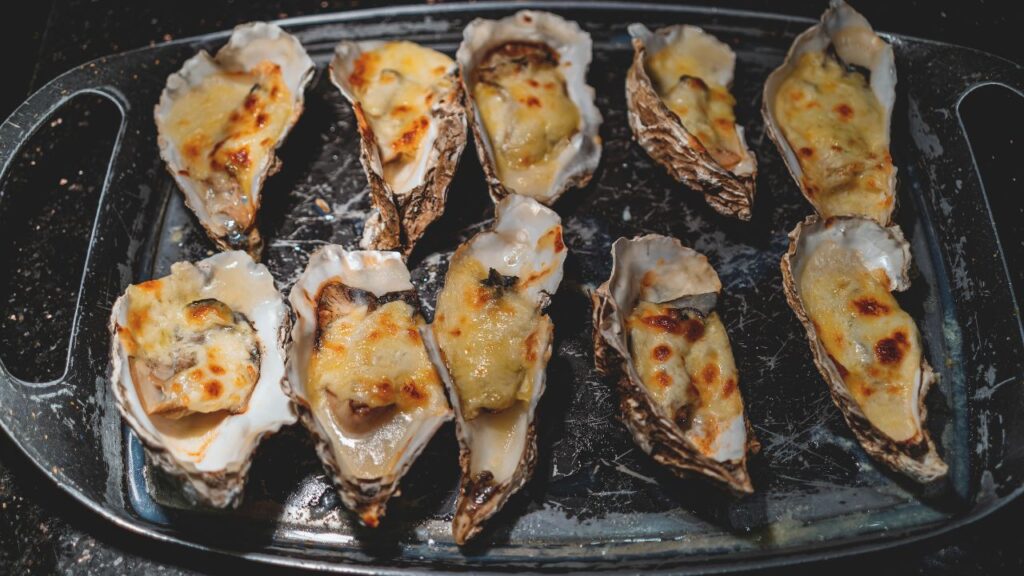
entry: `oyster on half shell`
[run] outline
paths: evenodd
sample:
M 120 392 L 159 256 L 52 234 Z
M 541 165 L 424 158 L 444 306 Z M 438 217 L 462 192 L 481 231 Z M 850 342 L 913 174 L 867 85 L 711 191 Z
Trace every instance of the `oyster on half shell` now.
M 703 193 L 708 204 L 720 214 L 750 220 L 755 191 L 756 158 L 745 142 L 743 128 L 736 124 L 733 109 L 735 101 L 729 90 L 733 80 L 735 55 L 729 46 L 697 27 L 685 25 L 670 26 L 652 32 L 641 24 L 631 24 L 629 29 L 634 49 L 633 62 L 627 74 L 626 91 L 629 124 L 637 141 L 655 161 L 665 167 L 673 178 Z
M 257 227 L 257 213 L 261 204 L 261 191 L 265 179 L 279 169 L 280 163 L 275 153 L 303 111 L 303 92 L 314 71 L 314 65 L 298 40 L 273 24 L 254 22 L 236 27 L 227 44 L 212 57 L 204 50 L 188 60 L 179 71 L 170 75 L 154 112 L 160 154 L 189 206 L 209 236 L 219 248 L 244 250 L 258 260 L 263 243 Z
M 586 75 L 591 59 L 591 37 L 576 24 L 551 13 L 524 10 L 500 20 L 475 19 L 464 29 L 464 38 L 456 54 L 467 101 L 467 107 L 478 153 L 492 198 L 496 203 L 509 194 L 521 194 L 550 205 L 567 189 L 586 186 L 598 165 L 601 152 L 600 125 L 603 119 L 594 102 L 594 89 L 586 83 Z
M 142 441 L 149 459 L 163 470 L 184 479 L 186 496 L 217 508 L 238 504 L 255 449 L 262 438 L 295 421 L 296 415 L 280 384 L 284 374 L 284 343 L 288 326 L 288 312 L 268 270 L 240 251 L 223 252 L 194 264 L 183 262 L 172 265 L 171 275 L 130 286 L 114 304 L 111 319 L 111 381 L 119 412 Z
M 769 75 L 764 87 L 762 111 L 768 134 L 776 144 L 789 170 L 805 197 L 822 217 L 859 216 L 873 219 L 884 225 L 889 225 L 896 203 L 896 171 L 889 150 L 891 117 L 895 99 L 896 70 L 892 47 L 875 33 L 866 19 L 842 0 L 833 0 L 820 22 L 798 36 L 789 51 L 783 64 Z
M 814 359 L 849 427 L 867 452 L 887 466 L 925 484 L 946 474 L 947 469 L 925 427 L 925 396 L 936 378 L 925 357 L 920 334 L 913 319 L 900 306 L 891 293 L 909 287 L 910 248 L 898 226 L 883 227 L 871 219 L 845 217 L 826 219 L 810 216 L 790 233 L 790 248 L 782 258 L 781 267 L 787 300 L 805 328 Z
M 639 447 L 677 475 L 700 474 L 718 482 L 736 494 L 754 491 L 746 467 L 747 452 L 757 446 L 750 433 L 738 384 L 739 378 L 725 326 L 715 309 L 722 283 L 706 258 L 673 238 L 658 235 L 648 235 L 632 239 L 619 238 L 612 247 L 613 265 L 610 279 L 593 293 L 595 361 L 600 372 L 616 378 L 623 420 Z
M 331 80 L 353 106 L 360 134 L 360 158 L 369 182 L 374 211 L 366 225 L 361 245 L 365 249 L 398 250 L 407 255 L 429 225 L 443 213 L 448 189 L 466 143 L 467 125 L 457 67 L 452 59 L 440 52 L 406 41 L 384 41 L 357 42 L 343 41 L 337 45 L 330 67 Z
M 530 198 L 511 194 L 497 204 L 494 226 L 490 231 L 481 232 L 457 249 L 449 264 L 444 286 L 438 297 L 434 323 L 423 332 L 427 349 L 449 392 L 456 415 L 462 474 L 452 531 L 457 544 L 464 544 L 481 530 L 483 523 L 531 478 L 537 455 L 534 415 L 545 386 L 547 363 L 551 354 L 553 323 L 543 311 L 561 282 L 566 254 L 559 215 Z
M 299 407 L 301 419 L 316 439 L 317 452 L 337 487 L 343 502 L 368 526 L 376 527 L 384 514 L 388 499 L 398 491 L 400 480 L 441 425 L 453 417 L 440 380 L 424 348 L 419 330 L 424 324 L 417 295 L 399 252 L 347 251 L 335 244 L 317 249 L 288 296 L 296 316 L 287 366 L 287 391 Z

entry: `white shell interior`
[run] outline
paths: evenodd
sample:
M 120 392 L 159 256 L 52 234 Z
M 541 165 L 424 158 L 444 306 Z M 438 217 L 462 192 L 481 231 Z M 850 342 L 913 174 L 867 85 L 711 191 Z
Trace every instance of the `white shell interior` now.
M 410 274 L 399 253 L 379 251 L 347 251 L 339 245 L 327 245 L 313 253 L 305 270 L 292 288 L 289 299 L 296 317 L 287 367 L 288 382 L 297 398 L 308 405 L 310 396 L 307 386 L 308 369 L 314 348 L 317 324 L 316 300 L 323 285 L 329 281 L 339 281 L 349 287 L 365 290 L 379 297 L 392 292 L 412 290 Z M 439 389 L 431 395 L 429 404 L 411 411 L 397 411 L 377 429 L 362 435 L 347 432 L 315 408 L 311 410 L 318 427 L 320 437 L 329 442 L 338 468 L 346 479 L 373 480 L 382 478 L 390 482 L 392 475 L 400 475 L 419 453 L 441 425 L 453 416 L 443 392 Z M 355 463 L 371 459 L 376 465 L 364 467 Z
M 708 74 L 715 83 L 730 88 L 733 81 L 736 56 L 730 47 L 699 27 L 688 25 L 675 25 L 659 29 L 653 32 L 641 23 L 634 23 L 627 28 L 631 37 L 639 40 L 643 43 L 648 58 L 670 45 L 680 41 L 683 51 L 708 68 Z M 734 174 L 742 176 L 754 173 L 756 166 L 756 161 L 745 141 L 744 128 L 737 123 L 735 127 L 744 158 L 730 170 Z
M 652 234 L 633 239 L 619 238 L 612 246 L 613 265 L 608 287 L 614 305 L 611 322 L 601 326 L 601 331 L 605 339 L 626 361 L 627 376 L 635 383 L 642 381 L 633 361 L 626 331 L 626 321 L 639 300 L 657 303 L 668 303 L 685 297 L 720 292 L 722 283 L 705 256 L 683 245 L 675 238 Z M 710 456 L 720 462 L 741 460 L 746 452 L 746 425 L 742 414 L 732 420 L 716 438 Z M 686 436 L 703 436 L 700 429 L 687 430 Z
M 284 81 L 293 96 L 296 104 L 293 116 L 275 146 L 283 141 L 301 113 L 305 87 L 311 79 L 315 70 L 314 64 L 298 40 L 273 23 L 255 22 L 236 26 L 227 44 L 213 56 L 203 50 L 185 62 L 180 70 L 170 75 L 154 112 L 158 135 L 158 144 L 161 156 L 167 164 L 176 182 L 185 195 L 188 204 L 202 223 L 216 235 L 223 235 L 226 231 L 223 223 L 214 221 L 204 202 L 206 187 L 181 173 L 184 163 L 177 144 L 169 139 L 163 128 L 173 107 L 174 101 L 210 76 L 225 71 L 249 71 L 260 63 L 267 60 L 277 63 L 281 68 Z M 255 202 L 259 205 L 259 195 L 262 183 L 273 159 L 269 154 L 261 166 L 254 170 L 251 186 Z
M 596 106 L 594 89 L 586 83 L 586 74 L 592 58 L 592 41 L 589 34 L 581 29 L 576 23 L 547 12 L 524 10 L 500 20 L 476 19 L 466 26 L 456 57 L 467 90 L 466 97 L 473 120 L 483 141 L 484 152 L 494 165 L 492 145 L 472 96 L 472 72 L 480 61 L 492 48 L 514 41 L 522 41 L 546 44 L 558 54 L 569 97 L 579 110 L 581 124 L 578 130 L 556 160 L 561 165 L 546 193 L 535 199 L 548 205 L 566 190 L 567 184 L 580 175 L 593 172 L 598 167 L 601 151 L 599 128 L 603 117 Z
M 851 250 L 860 257 L 862 263 L 869 270 L 883 270 L 888 278 L 890 291 L 901 291 L 910 286 L 908 274 L 911 260 L 910 248 L 898 226 L 883 227 L 873 220 L 861 218 L 834 218 L 827 220 L 815 219 L 811 222 L 801 224 L 795 253 L 790 260 L 793 277 L 798 289 L 806 258 L 825 242 L 834 242 L 843 247 Z
M 166 450 L 180 468 L 190 475 L 225 471 L 236 472 L 246 465 L 260 437 L 296 421 L 295 413 L 281 386 L 285 356 L 283 340 L 287 309 L 270 273 L 264 265 L 256 263 L 245 252 L 231 251 L 217 254 L 197 263 L 196 267 L 208 278 L 198 298 L 215 298 L 247 316 L 256 329 L 261 348 L 260 374 L 245 412 L 226 416 L 211 428 L 192 425 L 198 420 L 191 418 L 176 420 L 147 414 L 143 408 L 129 369 L 127 353 L 116 336 L 112 380 L 121 385 L 118 396 L 121 410 L 133 428 L 147 443 Z M 114 319 L 120 325 L 127 325 L 128 298 L 125 294 L 114 304 Z M 200 417 L 197 422 L 207 421 Z
M 773 71 L 766 80 L 763 101 L 767 112 L 765 120 L 776 135 L 787 166 L 799 182 L 803 174 L 796 156 L 778 125 L 773 113 L 773 102 L 780 85 L 788 77 L 797 58 L 804 53 L 825 51 L 830 45 L 834 47 L 837 55 L 843 62 L 867 69 L 870 73 L 869 81 L 872 91 L 885 111 L 885 135 L 887 148 L 889 143 L 891 117 L 895 99 L 896 72 L 893 48 L 878 36 L 864 17 L 842 0 L 831 0 L 829 9 L 823 14 L 820 22 L 799 35 L 791 47 L 782 66 Z M 893 168 L 888 189 L 895 191 L 896 168 Z

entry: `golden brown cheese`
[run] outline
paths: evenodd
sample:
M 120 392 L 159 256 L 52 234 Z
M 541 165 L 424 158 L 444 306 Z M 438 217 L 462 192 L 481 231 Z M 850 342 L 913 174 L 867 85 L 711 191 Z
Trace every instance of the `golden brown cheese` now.
M 776 118 L 804 173 L 802 186 L 824 217 L 840 215 L 860 215 L 885 223 L 895 201 L 889 186 L 894 167 L 888 148 L 885 111 L 861 73 L 846 71 L 838 61 L 820 52 L 802 54 L 791 73 L 781 84 L 773 103 Z
M 920 433 L 920 424 L 916 415 L 916 399 L 922 351 L 918 331 L 911 317 L 901 309 L 883 281 L 861 265 L 857 255 L 831 241 L 819 247 L 809 258 L 798 280 L 799 292 L 805 310 L 816 329 L 818 336 L 852 396 L 871 423 L 895 441 L 914 440 Z
M 414 164 L 426 145 L 423 141 L 430 129 L 432 107 L 442 95 L 452 89 L 451 72 L 454 66 L 452 59 L 442 53 L 405 41 L 386 43 L 359 56 L 348 79 L 364 115 L 375 137 L 383 165 L 385 180 L 394 187 L 401 182 L 406 182 L 408 175 L 402 171 L 415 169 L 408 164 Z
M 491 144 L 499 179 L 508 188 L 517 193 L 529 196 L 545 196 L 558 170 L 557 158 L 580 128 L 580 112 L 569 97 L 557 54 L 545 45 L 514 41 L 494 48 L 487 54 L 473 72 L 473 97 Z
M 313 400 L 327 396 L 340 403 L 348 402 L 357 409 L 395 406 L 398 411 L 408 411 L 427 405 L 432 395 L 439 392 L 440 381 L 427 355 L 418 331 L 424 320 L 413 307 L 400 299 L 372 308 L 365 304 L 353 307 L 320 328 L 317 349 L 310 359 L 308 386 Z
M 530 300 L 517 290 L 522 281 L 509 277 L 501 277 L 461 251 L 451 262 L 444 287 L 438 299 L 434 331 L 455 385 L 458 390 L 463 416 L 468 419 L 476 417 L 481 411 L 496 412 L 509 408 L 518 400 L 529 401 L 538 371 L 544 369 L 545 355 L 554 327 L 548 317 L 541 314 L 538 304 Z
M 742 159 L 744 152 L 736 130 L 734 110 L 735 100 L 726 87 L 715 83 L 705 65 L 682 50 L 682 42 L 676 42 L 665 47 L 647 58 L 645 65 L 655 90 L 667 106 L 679 119 L 685 129 L 693 135 L 718 164 L 727 169 L 735 167 Z
M 247 319 L 220 301 L 200 298 L 202 274 L 191 265 L 174 265 L 171 276 L 128 287 L 127 296 L 127 326 L 117 326 L 117 332 L 128 354 L 132 378 L 146 413 L 178 418 L 191 414 L 224 411 L 235 413 L 244 411 L 259 376 L 260 354 L 257 336 Z
M 727 334 L 718 314 L 713 311 L 703 320 L 697 314 L 667 306 L 641 301 L 627 320 L 634 364 L 650 397 L 663 416 L 675 422 L 683 431 L 696 430 L 700 434 L 688 436 L 702 453 L 710 455 L 714 452 L 716 440 L 743 411 L 742 400 L 738 388 L 738 375 Z
M 251 224 L 255 211 L 252 186 L 254 177 L 285 131 L 294 111 L 293 97 L 285 83 L 279 66 L 267 60 L 248 72 L 224 72 L 209 76 L 175 101 L 166 120 L 166 132 L 176 144 L 187 176 L 207 186 L 206 198 L 210 212 L 245 229 Z

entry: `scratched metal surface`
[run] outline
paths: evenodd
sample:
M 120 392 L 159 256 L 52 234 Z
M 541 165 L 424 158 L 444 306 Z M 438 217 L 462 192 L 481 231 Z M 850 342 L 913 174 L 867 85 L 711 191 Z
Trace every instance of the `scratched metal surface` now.
M 79 310 L 69 369 L 43 393 L 2 371 L 6 403 L 0 414 L 8 431 L 24 405 L 62 439 L 43 441 L 20 426 L 11 436 L 62 484 L 118 523 L 152 536 L 283 563 L 336 567 L 376 565 L 402 569 L 721 567 L 734 563 L 776 561 L 897 541 L 966 521 L 1004 501 L 1020 487 L 1021 454 L 1009 452 L 1007 439 L 1024 436 L 1021 391 L 1005 384 L 1022 374 L 1018 319 L 991 311 L 1013 308 L 1013 293 L 998 263 L 998 253 L 969 151 L 953 122 L 955 98 L 975 82 L 1006 72 L 1002 63 L 966 50 L 908 39 L 894 39 L 900 76 L 892 151 L 900 174 L 898 221 L 913 245 L 913 287 L 899 299 L 920 324 L 930 360 L 942 377 L 928 400 L 930 428 L 951 468 L 949 482 L 925 492 L 874 466 L 845 427 L 811 361 L 802 329 L 784 301 L 778 266 L 789 229 L 810 212 L 763 132 L 759 113 L 761 84 L 807 21 L 744 14 L 652 8 L 642 19 L 651 27 L 683 21 L 704 26 L 737 51 L 736 113 L 759 160 L 758 195 L 750 224 L 725 219 L 707 208 L 699 195 L 670 180 L 629 137 L 622 84 L 631 53 L 624 27 L 638 12 L 612 6 L 559 10 L 591 32 L 596 48 L 589 75 L 603 116 L 603 159 L 590 187 L 569 193 L 556 204 L 570 251 L 564 280 L 548 311 L 556 326 L 547 390 L 539 408 L 540 458 L 535 476 L 471 547 L 453 545 L 449 528 L 458 475 L 453 427 L 444 426 L 410 472 L 380 529 L 362 529 L 342 507 L 302 428 L 294 426 L 266 441 L 255 456 L 244 503 L 232 512 L 199 510 L 182 501 L 174 483 L 147 467 L 138 441 L 119 422 L 105 386 L 106 313 L 125 284 L 167 274 L 172 261 L 206 258 L 213 250 L 157 159 L 148 113 L 167 75 L 199 47 L 216 48 L 225 37 L 186 41 L 129 54 L 113 68 L 90 72 L 120 88 L 113 98 L 127 110 L 120 163 L 102 204 L 92 245 L 98 247 L 83 279 L 84 298 L 102 303 Z M 651 462 L 632 442 L 619 422 L 613 390 L 593 371 L 589 292 L 609 275 L 611 241 L 649 231 L 673 235 L 708 256 L 724 283 L 720 312 L 730 333 L 746 407 L 763 450 L 749 462 L 756 494 L 735 500 L 696 480 L 676 480 Z M 408 38 L 453 54 L 465 25 L 473 16 L 510 14 L 508 7 L 456 7 L 437 12 L 416 9 L 387 16 L 376 12 L 296 21 L 291 25 L 319 65 L 303 115 L 280 154 L 285 168 L 265 186 L 260 228 L 266 241 L 264 260 L 286 293 L 314 248 L 329 242 L 355 247 L 370 205 L 351 110 L 324 74 L 332 46 L 341 38 Z M 408 261 L 429 316 L 453 249 L 488 224 L 493 211 L 474 152 L 467 149 L 453 184 L 446 213 L 427 233 Z M 68 437 L 95 449 L 67 453 Z

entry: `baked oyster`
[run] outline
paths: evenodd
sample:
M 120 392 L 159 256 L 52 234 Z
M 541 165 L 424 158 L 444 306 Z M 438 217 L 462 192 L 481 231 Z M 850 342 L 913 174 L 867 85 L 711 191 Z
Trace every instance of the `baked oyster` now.
M 437 373 L 427 356 L 419 330 L 424 324 L 416 291 L 399 252 L 347 251 L 336 245 L 327 245 L 314 252 L 288 297 L 296 316 L 287 366 L 287 390 L 298 406 L 302 421 L 316 439 L 317 452 L 336 485 L 344 504 L 358 515 L 365 526 L 376 527 L 385 512 L 388 499 L 399 490 L 399 482 L 440 426 L 453 417 Z
M 722 284 L 706 258 L 673 238 L 654 234 L 631 239 L 619 238 L 612 246 L 612 276 L 593 293 L 595 360 L 599 371 L 616 379 L 623 419 L 637 444 L 656 461 L 683 478 L 693 472 L 709 477 L 735 493 L 752 493 L 753 489 L 746 467 L 747 450 L 757 447 L 749 432 L 738 382 L 739 378 L 725 326 L 715 309 Z
M 743 128 L 735 123 L 734 107 L 735 100 L 729 91 L 735 67 L 735 55 L 729 46 L 696 26 L 674 25 L 652 32 L 641 24 L 631 24 L 629 29 L 634 49 L 633 62 L 627 74 L 626 91 L 629 124 L 637 141 L 655 161 L 665 167 L 673 178 L 704 194 L 707 203 L 720 214 L 750 220 L 755 191 L 756 158 L 745 142 Z
M 303 92 L 314 71 L 314 65 L 298 40 L 273 24 L 256 22 L 236 26 L 227 44 L 212 57 L 204 50 L 185 62 L 181 70 L 170 75 L 154 112 L 160 154 L 189 206 L 211 239 L 223 250 L 240 249 L 259 259 L 262 243 L 256 223 L 264 180 L 280 168 L 275 152 L 303 111 Z
M 764 87 L 762 110 L 768 134 L 776 144 L 789 170 L 804 195 L 822 217 L 843 216 L 862 216 L 888 226 L 895 208 L 896 171 L 889 151 L 891 118 L 895 97 L 896 72 L 892 47 L 875 33 L 865 18 L 841 0 L 833 0 L 820 22 L 797 37 L 787 55 L 784 64 L 769 76 Z
M 594 91 L 585 78 L 591 59 L 591 37 L 576 24 L 551 13 L 524 10 L 500 20 L 475 19 L 464 29 L 464 38 L 456 54 L 467 99 L 467 106 L 478 152 L 492 198 L 496 203 L 509 194 L 525 195 L 545 204 L 551 204 L 568 189 L 586 186 L 599 162 L 601 150 L 599 131 L 602 118 L 594 102 Z
M 543 311 L 561 282 L 566 252 L 559 215 L 530 198 L 510 194 L 497 204 L 493 229 L 475 235 L 452 255 L 443 288 L 438 297 L 434 323 L 423 333 L 430 356 L 446 385 L 455 410 L 462 474 L 452 531 L 457 544 L 464 544 L 481 530 L 483 523 L 500 509 L 511 495 L 520 489 L 532 475 L 537 453 L 534 414 L 545 385 L 547 362 L 551 354 L 553 323 Z
M 891 292 L 904 290 L 909 286 L 910 248 L 898 226 L 883 227 L 872 219 L 847 217 L 823 219 L 811 215 L 790 233 L 790 246 L 781 263 L 786 298 L 807 332 L 814 361 L 828 385 L 833 399 L 862 446 L 873 458 L 923 484 L 943 476 L 948 471 L 924 425 L 926 416 L 925 397 L 936 377 L 924 356 L 920 334 L 911 316 L 901 309 Z
M 112 387 L 119 411 L 143 443 L 151 462 L 184 481 L 186 497 L 219 508 L 238 504 L 254 451 L 261 439 L 297 419 L 290 402 L 281 389 L 288 322 L 287 309 L 269 271 L 241 250 L 220 253 L 194 264 L 182 262 L 173 265 L 169 276 L 129 286 L 113 307 L 111 322 Z
M 398 250 L 407 255 L 429 225 L 443 213 L 448 188 L 466 143 L 466 120 L 457 68 L 453 60 L 443 53 L 406 41 L 343 42 L 337 44 L 330 68 L 331 80 L 353 106 L 360 134 L 360 159 L 369 182 L 374 211 L 365 225 L 361 248 Z

